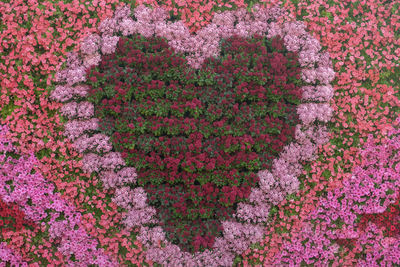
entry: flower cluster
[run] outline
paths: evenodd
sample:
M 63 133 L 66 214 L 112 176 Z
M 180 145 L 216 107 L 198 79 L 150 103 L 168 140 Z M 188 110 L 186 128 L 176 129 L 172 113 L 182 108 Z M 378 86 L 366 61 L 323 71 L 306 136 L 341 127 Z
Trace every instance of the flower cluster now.
M 400 179 L 399 170 L 400 154 L 398 149 L 400 142 L 400 128 L 390 130 L 387 141 L 380 145 L 374 145 L 372 135 L 369 136 L 362 152 L 362 164 L 355 169 L 351 178 L 345 181 L 343 186 L 328 193 L 326 197 L 320 197 L 318 208 L 310 214 L 306 228 L 301 230 L 299 235 L 293 240 L 284 244 L 284 249 L 275 259 L 275 263 L 328 265 L 339 255 L 339 245 L 359 256 L 358 265 L 381 266 L 390 263 L 400 263 L 399 254 L 399 199 Z M 314 225 L 313 230 L 310 225 Z
M 218 220 L 228 220 L 234 211 L 233 206 L 250 194 L 250 188 L 256 186 L 257 176 L 252 172 L 270 168 L 272 159 L 276 157 L 286 143 L 294 139 L 295 127 L 299 122 L 294 111 L 301 97 L 299 84 L 300 70 L 296 64 L 296 53 L 285 52 L 283 40 L 277 37 L 269 41 L 257 35 L 250 42 L 236 36 L 223 41 L 221 57 L 204 60 L 202 70 L 186 71 L 183 55 L 175 54 L 163 39 L 153 38 L 147 40 L 139 35 L 133 35 L 128 38 L 120 38 L 115 53 L 104 58 L 99 65 L 88 70 L 88 78 L 91 88 L 88 100 L 93 103 L 101 121 L 112 120 L 114 124 L 112 144 L 138 173 L 137 181 L 151 197 L 149 203 L 153 206 L 161 206 L 157 217 L 167 216 L 161 221 L 166 224 L 167 236 L 175 243 L 189 244 L 202 236 L 218 236 L 220 226 L 216 227 Z M 168 191 L 186 191 L 185 197 Z M 163 186 L 161 190 L 150 190 L 151 185 Z M 121 191 L 116 190 L 116 199 L 121 199 Z M 214 242 L 210 241 L 204 248 L 212 248 Z M 207 219 L 207 227 L 202 221 L 198 226 L 199 219 Z M 101 123 L 100 129 L 108 130 Z M 268 216 L 268 208 L 263 216 Z M 288 186 L 293 183 L 290 177 Z M 187 231 L 180 231 L 185 226 Z
M 20 154 L 35 153 L 41 162 L 36 168 L 55 188 L 61 198 L 76 206 L 88 235 L 97 240 L 106 253 L 118 260 L 120 265 L 151 266 L 151 261 L 170 266 L 278 266 L 288 262 L 270 263 L 275 254 L 283 250 L 284 239 L 294 244 L 287 254 L 296 263 L 305 258 L 301 264 L 343 266 L 383 266 L 398 265 L 399 254 L 396 229 L 398 203 L 391 203 L 383 213 L 358 215 L 356 220 L 361 231 L 360 238 L 338 239 L 338 244 L 352 239 L 354 251 L 342 247 L 334 260 L 325 260 L 332 252 L 317 251 L 321 248 L 327 250 L 317 228 L 310 232 L 311 242 L 293 237 L 298 230 L 306 228 L 303 222 L 314 208 L 320 196 L 342 185 L 342 181 L 348 179 L 355 166 L 360 164 L 359 144 L 372 132 L 378 139 L 386 138 L 387 131 L 398 114 L 399 100 L 399 75 L 398 56 L 400 52 L 398 33 L 400 19 L 398 1 L 375 0 L 353 1 L 284 1 L 285 20 L 304 20 L 305 28 L 295 24 L 292 31 L 270 23 L 280 14 L 278 7 L 249 15 L 241 9 L 236 12 L 220 12 L 253 5 L 254 0 L 206 1 L 187 0 L 171 1 L 139 0 L 134 3 L 164 7 L 178 23 L 165 23 L 156 20 L 165 16 L 165 11 L 151 12 L 142 6 L 133 12 L 139 19 L 129 17 L 129 7 L 114 9 L 130 0 L 58 1 L 13 0 L 0 3 L 1 20 L 0 101 L 1 123 L 8 125 L 7 139 L 15 144 Z M 130 208 L 129 226 L 139 224 L 151 214 L 142 207 L 144 195 L 139 191 L 123 191 L 126 183 L 134 183 L 137 175 L 135 168 L 119 170 L 119 166 L 113 164 L 103 165 L 114 169 L 104 171 L 100 177 L 83 172 L 76 152 L 106 154 L 110 152 L 109 136 L 99 134 L 91 137 L 95 130 L 75 128 L 81 134 L 73 143 L 61 136 L 60 127 L 65 120 L 58 113 L 61 104 L 48 101 L 48 92 L 52 90 L 56 68 L 65 58 L 65 51 L 79 50 L 79 42 L 89 33 L 96 32 L 98 24 L 102 25 L 94 38 L 82 47 L 82 59 L 76 67 L 81 63 L 85 67 L 100 64 L 104 37 L 118 31 L 125 36 L 141 31 L 146 36 L 152 33 L 165 36 L 176 51 L 199 55 L 219 49 L 220 32 L 226 40 L 235 31 L 243 37 L 254 28 L 260 34 L 285 35 L 286 45 L 293 50 L 303 48 L 299 53 L 299 63 L 306 68 L 330 67 L 337 71 L 337 79 L 331 88 L 320 84 L 314 71 L 305 71 L 303 77 L 316 82 L 317 86 L 309 86 L 302 99 L 309 101 L 328 102 L 334 90 L 331 142 L 323 145 L 319 142 L 303 140 L 309 135 L 302 125 L 296 133 L 296 142 L 302 140 L 302 145 L 294 144 L 285 153 L 284 160 L 275 161 L 276 172 L 258 172 L 262 188 L 253 188 L 249 199 L 254 205 L 243 204 L 238 207 L 242 219 L 264 221 L 268 199 L 283 200 L 272 209 L 264 239 L 260 247 L 249 248 L 239 261 L 231 262 L 236 253 L 227 250 L 237 243 L 236 249 L 245 247 L 244 237 L 228 243 L 214 241 L 215 248 L 196 257 L 181 253 L 178 247 L 161 241 L 163 230 L 151 232 L 152 228 L 140 228 L 141 234 L 136 239 L 134 231 L 126 231 L 120 221 L 121 209 L 117 209 L 117 203 Z M 7 231 L 0 237 L 4 242 L 0 246 L 0 266 L 66 266 L 70 255 L 63 255 L 56 248 L 61 238 L 51 239 L 47 229 L 36 231 L 25 228 L 18 231 Z M 87 92 L 82 84 L 57 85 L 61 102 L 82 100 Z M 285 200 L 286 193 L 296 191 L 295 181 L 301 167 L 295 159 L 310 159 L 317 145 L 319 150 L 318 157 L 299 178 L 300 189 Z M 76 103 L 66 106 L 67 118 L 86 120 L 90 113 Z M 80 70 L 64 73 L 71 82 L 80 82 Z M 294 35 L 307 29 L 317 39 L 309 41 Z M 234 231 L 238 236 L 248 237 L 244 233 L 255 233 L 238 226 Z M 202 28 L 204 32 L 191 43 L 189 34 Z M 114 188 L 121 192 L 121 198 L 111 200 L 107 193 L 114 194 Z M 330 77 L 330 71 L 319 68 L 323 81 Z M 55 237 L 64 226 L 58 222 L 52 229 Z M 314 114 L 322 109 L 312 108 L 299 110 Z M 273 0 L 261 3 L 268 8 L 279 1 Z M 77 57 L 72 54 L 66 63 L 76 63 Z M 318 121 L 323 117 L 305 116 L 301 118 Z M 96 163 L 102 168 L 102 162 L 93 158 L 87 164 Z M 318 53 L 319 40 L 326 53 Z M 254 24 L 247 23 L 250 16 L 257 19 Z M 105 48 L 109 51 L 114 47 L 105 41 Z M 34 183 L 23 184 L 27 192 Z M 248 215 L 259 210 L 256 219 Z M 314 130 L 311 135 L 319 136 L 319 130 Z M 210 241 L 199 238 L 199 244 Z M 248 262 L 249 258 L 257 260 L 254 264 Z M 365 226 L 366 220 L 371 220 L 372 224 Z M 362 247 L 362 253 L 353 253 Z M 5 183 L 4 188 L 14 189 Z M 135 193 L 137 198 L 127 197 Z M 47 226 L 49 218 L 43 218 Z M 110 119 L 108 127 L 113 130 Z M 358 236 L 352 232 L 348 237 Z M 209 28 L 204 27 L 212 21 Z
M 15 226 L 17 231 L 23 222 L 21 212 L 7 209 L 5 204 L 10 203 L 14 203 L 19 206 L 29 221 L 27 225 L 33 226 L 40 225 L 41 231 L 48 230 L 51 239 L 58 239 L 59 243 L 57 247 L 58 251 L 67 257 L 69 266 L 77 266 L 72 259 L 71 254 L 82 264 L 97 264 L 100 266 L 116 266 L 115 262 L 103 253 L 103 249 L 97 249 L 97 240 L 90 238 L 82 227 L 81 218 L 81 214 L 75 211 L 75 208 L 70 206 L 67 202 L 61 199 L 59 193 L 53 193 L 54 189 L 54 185 L 46 181 L 34 168 L 38 161 L 32 154 L 27 158 L 21 156 L 18 160 L 7 156 L 7 152 L 12 152 L 16 150 L 4 137 L 7 128 L 0 130 L 0 164 L 2 165 L 0 171 L 0 197 L 5 202 L 0 202 L 0 217 L 13 215 L 16 222 Z M 48 215 L 50 219 L 48 223 L 42 222 Z M 2 226 L 2 234 L 7 230 Z M 11 222 L 10 220 L 5 220 L 7 224 Z M 1 219 L 0 224 L 4 223 Z M 12 181 L 9 177 L 13 177 Z
M 8 248 L 7 247 L 5 242 L 1 242 L 3 243 L 0 243 L 0 260 L 1 260 L 3 265 L 0 266 L 6 266 L 6 262 L 12 266 L 15 266 L 28 267 L 28 263 L 23 261 L 20 256 L 14 254 L 12 250 Z
M 116 24 L 127 22 L 128 18 L 112 18 L 105 24 L 97 53 L 103 54 L 101 61 L 86 69 L 88 88 L 72 79 L 57 86 L 51 98 L 64 102 L 79 100 L 78 95 L 89 96 L 89 101 L 98 105 L 94 110 L 96 119 L 86 119 L 89 112 L 79 115 L 79 105 L 69 105 L 64 114 L 73 120 L 67 124 L 65 135 L 71 139 L 76 147 L 89 138 L 77 138 L 98 130 L 102 133 L 93 145 L 84 145 L 83 168 L 90 172 L 97 172 L 106 186 L 124 188 L 134 180 L 147 191 L 151 185 L 160 187 L 165 180 L 170 188 L 176 187 L 182 194 L 177 197 L 159 193 L 153 201 L 159 201 L 162 208 L 157 215 L 160 224 L 166 223 L 166 216 L 189 220 L 191 214 L 206 220 L 216 211 L 225 209 L 224 218 L 230 214 L 233 220 L 241 221 L 237 231 L 253 242 L 260 238 L 257 227 L 266 222 L 270 205 L 300 187 L 296 177 L 301 173 L 300 160 L 313 160 L 316 147 L 327 140 L 326 128 L 317 122 L 328 122 L 332 111 L 326 103 L 312 103 L 312 97 L 303 103 L 298 102 L 304 84 L 313 82 L 316 95 L 323 95 L 333 77 L 325 56 L 305 32 L 296 33 L 298 23 L 285 23 L 274 35 L 269 26 L 278 15 L 278 9 L 265 10 L 258 8 L 247 15 L 244 9 L 233 13 L 237 20 L 236 25 L 226 25 L 224 20 L 209 25 L 193 36 L 178 39 L 179 23 L 171 23 L 167 31 L 160 9 L 151 9 L 143 7 L 138 8 L 142 13 L 133 23 L 141 26 L 128 29 L 130 37 L 115 39 L 111 34 L 118 31 Z M 185 249 L 206 250 L 194 257 L 197 262 L 205 265 L 227 264 L 232 260 L 229 250 L 243 250 L 247 241 L 239 246 L 230 245 L 231 240 L 225 232 L 223 238 L 211 238 L 218 234 L 216 224 L 211 222 L 200 235 L 194 236 L 195 245 Z M 164 249 L 149 245 L 141 227 L 142 240 L 149 250 L 148 256 L 157 255 L 155 260 L 163 264 L 188 260 L 188 252 L 169 254 L 163 252 L 177 249 L 176 243 L 187 242 L 187 227 L 182 227 L 180 239 L 173 245 L 163 238 Z M 145 210 L 133 203 L 126 190 L 117 190 L 124 196 L 112 198 L 118 203 L 129 209 L 124 222 L 128 228 L 151 222 L 155 219 L 154 210 Z M 263 169 L 267 176 L 273 175 L 272 190 L 265 195 L 255 187 L 259 179 L 257 171 Z M 298 57 L 304 48 L 318 56 L 318 60 L 312 65 L 307 58 L 302 61 L 314 74 L 299 72 Z M 101 150 L 94 147 L 104 143 L 108 134 L 117 153 L 109 151 L 100 155 L 91 152 Z M 122 176 L 118 171 L 126 169 L 129 164 L 137 173 L 137 177 Z M 69 63 L 71 69 L 89 65 L 71 55 L 76 64 Z M 269 113 L 259 105 L 251 104 L 264 101 L 270 105 Z M 293 35 L 299 44 L 292 46 L 285 35 Z M 218 88 L 225 86 L 236 89 L 224 95 Z M 256 44 L 262 39 L 269 45 L 264 47 Z M 251 36 L 258 38 L 254 43 L 246 43 Z M 186 199 L 192 197 L 188 203 L 179 202 L 179 198 Z M 263 96 L 262 88 L 265 84 L 269 86 Z M 283 148 L 286 142 L 299 142 Z M 213 205 L 200 207 L 202 201 Z M 236 204 L 249 198 L 250 203 Z M 185 61 L 192 68 L 181 67 Z M 256 122 L 255 117 L 269 119 Z M 175 57 L 172 48 L 181 55 Z M 74 90 L 79 87 L 84 89 L 78 93 Z M 261 36 L 268 31 L 267 40 Z M 213 252 L 207 250 L 214 243 Z M 209 137 L 220 137 L 218 142 Z M 237 214 L 231 214 L 231 210 L 237 209 Z M 264 141 L 273 143 L 265 147 Z M 246 174 L 240 179 L 241 170 Z M 181 178 L 177 173 L 186 173 Z M 108 51 L 102 51 L 104 44 Z M 261 211 L 252 214 L 256 208 Z M 244 56 L 248 51 L 249 60 Z M 296 120 L 304 123 L 296 125 Z M 285 123 L 293 125 L 286 128 Z M 221 18 L 230 12 L 224 12 Z M 257 200 L 257 194 L 263 198 Z
M 32 220 L 28 220 L 25 218 L 25 214 L 20 210 L 16 204 L 12 204 L 12 205 L 6 203 L 1 200 L 0 201 L 0 224 L 1 230 L 3 234 L 8 231 L 17 231 L 21 229 L 21 228 L 25 226 L 36 227 L 36 225 Z M 7 186 L 11 191 L 13 187 L 10 179 L 10 183 L 7 184 Z

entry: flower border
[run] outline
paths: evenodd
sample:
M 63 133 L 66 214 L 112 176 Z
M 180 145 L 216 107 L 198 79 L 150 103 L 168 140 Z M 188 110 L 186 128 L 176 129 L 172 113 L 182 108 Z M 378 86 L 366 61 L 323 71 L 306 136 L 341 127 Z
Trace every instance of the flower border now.
M 58 84 L 49 98 L 65 103 L 60 112 L 71 120 L 65 124 L 64 134 L 72 141 L 75 149 L 84 155 L 81 168 L 89 173 L 98 172 L 106 188 L 112 188 L 131 195 L 135 194 L 140 197 L 128 200 L 132 208 L 126 216 L 137 216 L 127 224 L 127 229 L 136 226 L 140 227 L 140 234 L 136 237 L 147 247 L 147 258 L 162 264 L 193 266 L 199 265 L 212 266 L 229 266 L 233 264 L 234 255 L 247 249 L 243 244 L 247 245 L 263 240 L 263 223 L 267 222 L 268 212 L 271 205 L 275 205 L 284 199 L 284 195 L 273 192 L 272 188 L 281 188 L 286 195 L 298 191 L 299 182 L 296 177 L 303 171 L 299 160 L 315 160 L 315 152 L 319 145 L 329 142 L 329 134 L 326 126 L 312 122 L 328 122 L 333 114 L 328 102 L 333 96 L 333 88 L 329 84 L 335 76 L 328 53 L 320 53 L 321 46 L 318 41 L 305 31 L 305 25 L 301 22 L 289 22 L 282 25 L 277 23 L 278 17 L 284 13 L 277 7 L 266 10 L 257 5 L 253 6 L 254 12 L 248 13 L 245 8 L 215 14 L 213 21 L 192 36 L 182 21 L 166 24 L 165 19 L 169 17 L 165 10 L 158 8 L 150 9 L 140 4 L 134 11 L 137 22 L 130 18 L 130 7 L 125 6 L 116 10 L 113 18 L 105 19 L 97 28 L 103 35 L 93 34 L 84 39 L 80 44 L 80 53 L 69 53 L 67 60 L 67 68 L 56 73 L 56 79 Z M 221 38 L 227 38 L 235 34 L 246 38 L 256 34 L 264 35 L 268 29 L 268 39 L 278 35 L 284 39 L 286 48 L 292 52 L 298 52 L 300 56 L 300 63 L 303 68 L 301 78 L 311 85 L 303 87 L 303 103 L 296 108 L 302 123 L 296 126 L 295 141 L 285 147 L 278 159 L 274 160 L 271 172 L 264 170 L 258 172 L 260 188 L 253 188 L 248 200 L 254 205 L 240 202 L 236 213 L 232 216 L 247 222 L 243 223 L 234 220 L 221 222 L 224 228 L 224 238 L 216 238 L 213 250 L 208 250 L 194 255 L 181 251 L 179 247 L 168 242 L 161 227 L 150 228 L 142 225 L 146 223 L 158 223 L 154 217 L 155 209 L 146 205 L 146 192 L 139 186 L 133 190 L 124 185 L 135 183 L 137 175 L 135 168 L 127 167 L 119 152 L 111 152 L 112 148 L 107 135 L 97 134 L 90 137 L 86 134 L 98 130 L 100 121 L 94 117 L 94 106 L 90 102 L 76 101 L 87 96 L 89 87 L 78 83 L 86 82 L 86 69 L 100 62 L 102 55 L 114 53 L 119 39 L 118 32 L 125 36 L 138 32 L 145 37 L 157 36 L 166 38 L 170 46 L 179 52 L 190 53 L 186 57 L 190 66 L 194 68 L 200 67 L 204 57 L 219 56 L 219 42 Z M 248 215 L 256 211 L 261 214 L 259 219 L 255 224 L 250 221 Z M 190 50 L 182 48 L 184 43 L 192 46 Z M 318 79 L 321 85 L 313 85 Z M 235 16 L 238 23 L 234 26 Z M 102 155 L 91 153 L 96 151 Z M 316 63 L 318 68 L 312 67 Z M 159 245 L 164 244 L 164 249 Z M 196 46 L 200 42 L 202 46 Z

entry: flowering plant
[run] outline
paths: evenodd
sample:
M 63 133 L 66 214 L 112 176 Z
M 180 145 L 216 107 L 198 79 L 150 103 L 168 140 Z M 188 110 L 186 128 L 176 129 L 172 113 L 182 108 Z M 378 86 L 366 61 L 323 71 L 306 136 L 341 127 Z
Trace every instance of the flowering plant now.
M 321 266 L 389 266 L 398 264 L 398 166 L 396 153 L 398 138 L 389 131 L 398 115 L 399 107 L 397 50 L 398 2 L 375 0 L 346 2 L 335 0 L 324 3 L 305 1 L 269 1 L 257 4 L 253 1 L 223 3 L 179 1 L 137 1 L 131 6 L 122 5 L 129 0 L 71 1 L 16 1 L 1 2 L 0 49 L 0 197 L 2 210 L 0 216 L 0 266 L 250 266 L 310 265 Z M 121 47 L 128 49 L 135 44 L 142 62 L 121 53 Z M 266 117 L 276 124 L 258 128 L 258 119 Z M 255 141 L 267 137 L 260 135 L 263 129 L 271 139 L 268 145 Z M 133 70 L 140 64 L 147 74 L 126 71 L 129 64 Z M 162 175 L 142 176 L 158 167 Z M 126 79 L 138 79 L 142 75 L 138 89 Z M 292 134 L 281 134 L 290 123 L 294 126 Z M 136 108 L 127 110 L 123 103 L 136 103 Z M 213 138 L 225 139 L 213 145 L 206 142 Z M 222 155 L 229 155 L 233 162 L 221 162 Z M 104 89 L 98 100 L 92 98 L 98 89 Z M 177 170 L 172 177 L 164 174 L 177 166 Z M 300 76 L 289 74 L 289 70 L 300 70 Z M 184 157 L 179 159 L 179 151 L 186 151 Z M 258 97 L 263 90 L 268 99 Z M 165 45 L 151 52 L 152 46 Z M 231 126 L 234 119 L 241 128 Z M 364 147 L 368 134 L 373 136 Z M 133 151 L 144 158 L 132 157 Z M 183 62 L 177 69 L 170 67 Z M 272 157 L 263 162 L 263 156 Z

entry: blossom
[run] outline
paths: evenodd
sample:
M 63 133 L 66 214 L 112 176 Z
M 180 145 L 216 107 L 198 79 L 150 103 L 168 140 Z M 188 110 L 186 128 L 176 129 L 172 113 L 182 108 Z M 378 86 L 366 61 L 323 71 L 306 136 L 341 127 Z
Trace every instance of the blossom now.
M 80 47 L 81 54 L 82 53 L 88 55 L 92 55 L 96 53 L 98 50 L 100 46 L 101 37 L 97 34 L 92 34 L 88 36 L 81 42 Z
M 102 41 L 102 45 L 101 50 L 103 54 L 111 54 L 111 53 L 115 52 L 117 44 L 119 40 L 119 37 L 117 36 L 103 36 Z

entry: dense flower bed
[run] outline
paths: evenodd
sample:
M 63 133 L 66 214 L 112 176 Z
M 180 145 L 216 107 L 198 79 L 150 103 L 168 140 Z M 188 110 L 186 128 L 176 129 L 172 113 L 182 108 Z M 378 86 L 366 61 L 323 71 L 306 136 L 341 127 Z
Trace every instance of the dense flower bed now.
M 6 56 L 0 60 L 1 84 L 0 179 L 0 218 L 3 223 L 0 239 L 0 265 L 43 266 L 147 266 L 157 265 L 176 266 L 180 263 L 212 266 L 218 258 L 219 265 L 264 266 L 288 265 L 343 266 L 399 266 L 399 202 L 398 127 L 395 122 L 399 109 L 398 81 L 400 70 L 398 63 L 398 3 L 384 1 L 328 2 L 286 1 L 276 8 L 274 1 L 266 3 L 265 13 L 256 7 L 252 16 L 239 8 L 252 6 L 242 2 L 224 3 L 147 3 L 145 8 L 140 1 L 131 7 L 118 7 L 116 1 L 94 1 L 90 3 L 18 1 L 0 3 L 3 24 L 0 25 L 1 51 Z M 240 166 L 257 172 L 259 188 L 253 187 L 244 201 L 227 200 L 237 212 L 230 220 L 222 222 L 223 230 L 212 234 L 223 234 L 223 238 L 204 239 L 201 253 L 194 257 L 169 242 L 173 236 L 166 236 L 163 227 L 154 227 L 159 213 L 146 204 L 147 193 L 134 185 L 146 177 L 142 171 L 147 163 L 138 159 L 137 155 L 146 157 L 144 151 L 155 150 L 162 156 L 168 145 L 159 150 L 147 147 L 146 142 L 128 143 L 117 132 L 139 133 L 132 130 L 128 122 L 112 126 L 91 118 L 108 104 L 94 108 L 93 103 L 83 101 L 89 94 L 91 81 L 92 89 L 99 86 L 98 81 L 86 79 L 86 69 L 111 59 L 116 50 L 137 31 L 138 36 L 162 43 L 165 49 L 175 49 L 192 69 L 198 69 L 205 63 L 217 63 L 223 46 L 236 38 L 243 45 L 250 44 L 248 37 L 268 33 L 266 38 L 280 37 L 289 53 L 298 51 L 298 61 L 303 70 L 300 78 L 311 86 L 301 86 L 301 102 L 297 104 L 298 119 L 303 124 L 295 126 L 291 144 L 276 152 L 274 164 Z M 119 117 L 125 112 L 122 103 L 127 88 L 117 86 L 106 89 L 110 101 L 117 92 L 113 107 L 102 115 Z M 192 101 L 187 111 L 179 109 L 181 99 L 173 113 L 193 119 L 204 117 L 213 120 L 219 114 L 217 106 L 207 114 L 196 108 L 202 101 Z M 179 171 L 194 174 L 210 162 L 192 156 L 186 170 L 181 167 Z M 174 140 L 174 127 L 162 125 L 158 128 L 146 128 L 159 143 L 161 130 L 170 129 Z M 212 86 L 208 74 L 188 81 L 199 87 Z M 259 149 L 250 142 L 243 147 L 232 147 L 232 152 L 252 154 L 251 147 Z M 176 20 L 167 24 L 161 23 L 168 15 L 156 6 L 162 6 Z M 179 218 L 179 207 L 175 205 L 163 210 Z M 143 116 L 167 114 L 143 108 Z M 176 120 L 189 133 L 194 127 L 189 123 Z M 193 147 L 182 146 L 192 152 L 203 147 L 194 140 Z M 253 85 L 240 71 L 237 80 L 246 80 L 246 87 Z M 161 89 L 160 84 L 145 80 L 152 89 Z M 246 101 L 234 99 L 244 106 L 252 107 L 250 98 Z M 121 76 L 100 83 L 120 83 Z M 220 113 L 229 116 L 230 109 L 222 109 Z M 215 11 L 233 10 L 232 15 Z M 212 130 L 202 127 L 203 135 Z M 129 19 L 131 11 L 135 14 L 135 20 Z M 218 154 L 215 146 L 209 153 Z M 131 152 L 139 154 L 128 159 Z M 165 39 L 151 38 L 155 34 Z M 223 67 L 234 69 L 234 64 Z M 117 30 L 123 37 L 116 37 Z M 232 58 L 239 62 L 242 57 Z
M 189 35 L 180 22 L 169 24 L 163 22 L 167 16 L 163 9 L 153 9 L 140 6 L 134 10 L 135 17 L 131 19 L 129 7 L 118 9 L 113 18 L 103 21 L 98 28 L 102 36 L 94 34 L 84 40 L 79 54 L 70 54 L 65 69 L 58 72 L 56 77 L 59 84 L 50 98 L 64 102 L 70 101 L 60 111 L 72 120 L 66 124 L 65 135 L 74 141 L 74 146 L 81 152 L 87 153 L 83 160 L 83 170 L 100 173 L 101 179 L 107 187 L 116 188 L 114 202 L 129 211 L 123 223 L 129 228 L 141 226 L 139 240 L 145 242 L 148 250 L 147 258 L 163 264 L 178 265 L 232 265 L 233 253 L 241 251 L 262 237 L 262 223 L 267 222 L 270 207 L 298 189 L 299 184 L 296 178 L 302 168 L 298 161 L 312 159 L 317 145 L 326 142 L 327 132 L 317 121 L 328 122 L 332 111 L 326 103 L 332 96 L 329 83 L 334 77 L 328 54 L 320 52 L 319 43 L 306 33 L 301 23 L 276 24 L 276 18 L 283 12 L 278 8 L 267 10 L 256 7 L 253 14 L 242 10 L 220 13 L 212 23 L 193 36 Z M 173 141 L 175 135 L 184 135 L 183 139 L 173 142 L 174 146 L 185 143 L 190 145 L 188 154 L 183 148 L 168 148 L 172 155 L 167 154 L 167 160 L 156 165 L 152 162 L 164 160 L 154 154 L 158 149 L 149 149 L 149 135 Z M 185 66 L 181 56 L 176 56 L 166 63 L 162 61 L 163 57 L 171 55 L 173 51 L 163 52 L 168 44 L 152 39 L 147 42 L 135 32 L 150 37 L 152 32 L 168 40 L 174 49 L 194 53 L 188 62 L 192 67 L 200 70 L 193 72 Z M 259 51 L 248 52 L 248 59 L 261 53 L 264 57 L 256 62 L 256 69 L 239 60 L 246 57 L 245 50 L 261 46 L 259 34 L 265 32 L 271 43 Z M 110 152 L 110 145 L 105 149 L 108 153 L 97 155 L 109 139 L 101 134 L 94 139 L 83 133 L 96 131 L 99 127 L 113 136 L 116 152 Z M 217 145 L 226 141 L 224 127 L 230 132 L 234 127 L 236 137 L 244 136 L 239 141 L 239 150 Z M 212 208 L 202 214 L 199 209 L 186 217 L 186 205 L 182 207 L 187 198 L 198 201 L 202 208 Z M 177 123 L 189 124 L 198 118 L 196 124 L 198 132 L 191 133 Z M 231 125 L 228 119 L 221 117 L 223 110 L 233 110 L 227 116 L 240 118 Z M 256 143 L 270 144 L 272 149 L 258 147 L 259 156 L 250 148 Z M 197 178 L 195 166 L 203 170 L 206 158 L 206 178 Z M 285 141 L 293 139 L 295 124 L 297 143 L 292 143 L 280 154 Z M 239 204 L 236 215 L 230 216 L 235 211 L 233 205 L 247 198 L 255 205 Z M 243 38 L 253 35 L 258 44 L 243 43 Z M 173 84 L 167 93 L 162 92 L 164 81 Z M 118 30 L 124 35 L 134 34 L 131 40 L 117 37 Z M 266 169 L 258 173 L 258 177 L 251 172 L 270 167 L 273 159 L 272 174 Z M 144 224 L 159 223 L 153 217 L 161 219 L 160 226 L 149 228 Z M 148 142 L 140 141 L 138 151 L 131 145 L 144 137 Z M 294 111 L 298 111 L 299 117 L 304 124 L 296 124 Z M 124 159 L 135 166 L 118 170 L 120 166 L 126 166 Z M 100 119 L 82 120 L 95 114 L 100 115 Z M 258 76 L 259 83 L 250 81 L 255 72 Z M 269 150 L 281 155 L 281 159 L 275 159 Z M 189 47 L 198 41 L 203 42 L 204 46 Z M 200 203 L 199 196 L 207 196 L 207 202 Z M 202 151 L 203 136 L 208 155 Z M 191 226 L 198 228 L 199 232 L 193 236 Z M 87 95 L 90 102 L 77 101 Z M 195 181 L 202 185 L 200 194 L 195 194 L 199 189 Z M 147 191 L 134 187 L 135 181 Z M 165 240 L 164 229 L 168 232 L 169 242 Z M 170 207 L 182 209 L 179 215 Z M 282 54 L 285 44 L 290 52 Z M 298 104 L 303 91 L 304 103 Z M 99 63 L 100 51 L 105 57 Z M 132 135 L 140 138 L 127 141 Z M 172 194 L 169 200 L 165 199 L 165 194 Z M 229 50 L 225 46 L 225 42 L 231 43 Z M 224 57 L 218 62 L 218 52 Z M 89 80 L 89 86 L 80 84 Z M 131 119 L 124 121 L 125 113 Z M 146 206 L 152 203 L 157 209 Z M 256 102 L 259 107 L 253 107 L 252 102 Z M 261 189 L 254 187 L 258 181 Z M 206 51 L 203 47 L 215 47 Z M 193 213 L 201 216 L 193 219 Z M 176 243 L 184 250 L 183 255 Z M 252 140 L 259 135 L 264 138 Z M 215 39 L 210 39 L 211 30 Z M 290 124 L 281 124 L 283 119 Z M 215 56 L 211 60 L 206 54 Z M 223 45 L 220 50 L 215 44 Z M 121 136 L 120 131 L 129 133 Z M 145 51 L 147 57 L 140 56 Z
M 265 47 L 264 40 L 259 36 L 251 44 L 238 38 L 228 40 L 232 47 L 222 46 L 223 59 L 203 62 L 207 68 L 198 73 L 182 73 L 186 68 L 182 58 L 174 55 L 165 41 L 152 39 L 147 43 L 139 36 L 120 39 L 115 54 L 104 58 L 96 68 L 92 68 L 87 78 L 95 94 L 91 95 L 96 111 L 101 117 L 100 127 L 103 134 L 112 135 L 113 146 L 137 172 L 137 184 L 145 188 L 151 206 L 156 207 L 158 217 L 162 218 L 170 239 L 190 246 L 194 239 L 207 242 L 194 243 L 194 249 L 198 252 L 200 244 L 206 248 L 212 248 L 214 238 L 222 231 L 216 222 L 227 220 L 235 210 L 238 202 L 249 197 L 251 187 L 257 186 L 258 178 L 254 172 L 270 167 L 273 157 L 278 155 L 284 144 L 293 140 L 296 120 L 295 104 L 299 103 L 300 87 L 288 80 L 300 77 L 300 69 L 293 66 L 294 54 L 287 60 L 283 53 L 283 40 L 275 38 Z M 124 196 L 128 189 L 116 191 L 116 198 L 122 207 L 129 208 Z M 261 54 L 260 46 L 265 59 L 258 59 L 251 56 Z M 269 85 L 262 81 L 262 76 L 270 78 Z M 264 66 L 254 70 L 249 64 Z M 252 69 L 252 73 L 246 75 L 247 66 Z M 133 196 L 126 197 L 138 198 L 133 191 Z M 129 223 L 134 226 L 136 220 Z

